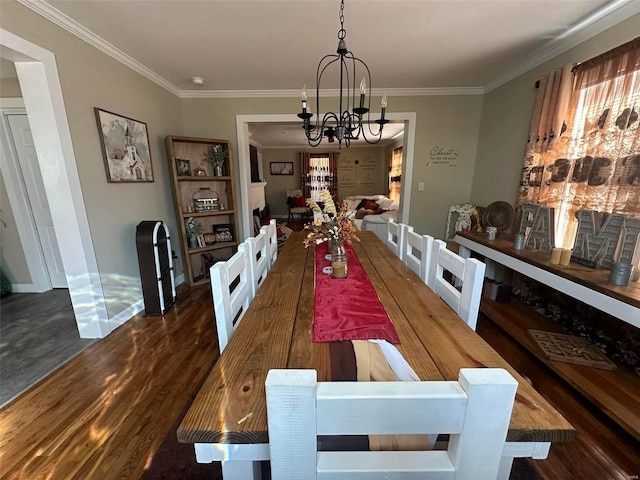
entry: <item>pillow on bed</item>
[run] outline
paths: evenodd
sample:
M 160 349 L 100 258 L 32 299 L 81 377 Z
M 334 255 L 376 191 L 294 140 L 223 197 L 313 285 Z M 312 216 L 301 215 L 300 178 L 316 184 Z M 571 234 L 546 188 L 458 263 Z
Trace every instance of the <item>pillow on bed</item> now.
M 368 215 L 378 215 L 383 213 L 387 211 L 388 210 L 381 209 L 379 208 L 375 210 L 360 208 L 356 213 L 355 218 L 357 219 L 361 219 Z
M 357 210 L 362 209 L 362 208 L 368 210 L 377 210 L 381 207 L 373 200 L 367 199 L 363 199 L 360 203 L 357 208 Z
M 385 197 L 377 201 L 378 204 L 380 208 L 385 209 L 390 209 L 394 206 L 395 202 L 394 201 L 390 199 Z

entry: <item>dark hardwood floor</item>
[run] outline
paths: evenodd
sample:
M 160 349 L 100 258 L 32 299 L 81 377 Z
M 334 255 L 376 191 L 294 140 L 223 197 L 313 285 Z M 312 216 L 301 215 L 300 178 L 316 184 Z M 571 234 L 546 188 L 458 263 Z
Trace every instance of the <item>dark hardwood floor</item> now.
M 209 287 L 205 285 L 194 288 L 180 287 L 176 304 L 164 318 L 136 316 L 104 339 L 93 344 L 45 379 L 0 410 L 0 478 L 28 480 L 45 479 L 143 479 L 147 480 L 219 478 L 219 466 L 204 466 L 198 470 L 190 445 L 181 445 L 178 454 L 174 442 L 177 423 L 188 407 L 218 356 L 218 350 Z M 481 318 L 479 331 L 504 357 L 533 382 L 534 386 L 558 408 L 577 429 L 576 441 L 553 445 L 549 459 L 541 461 L 518 460 L 511 479 L 590 480 L 628 479 L 640 473 L 638 444 L 598 412 L 585 407 L 584 401 L 488 322 Z

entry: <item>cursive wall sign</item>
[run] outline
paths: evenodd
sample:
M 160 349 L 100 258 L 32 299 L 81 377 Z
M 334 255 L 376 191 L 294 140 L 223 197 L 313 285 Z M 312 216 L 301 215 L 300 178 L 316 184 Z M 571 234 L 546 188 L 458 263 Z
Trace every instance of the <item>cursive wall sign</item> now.
M 449 148 L 437 146 L 433 146 L 430 151 L 427 166 L 442 166 L 457 167 L 457 162 L 459 154 L 459 150 L 453 148 Z

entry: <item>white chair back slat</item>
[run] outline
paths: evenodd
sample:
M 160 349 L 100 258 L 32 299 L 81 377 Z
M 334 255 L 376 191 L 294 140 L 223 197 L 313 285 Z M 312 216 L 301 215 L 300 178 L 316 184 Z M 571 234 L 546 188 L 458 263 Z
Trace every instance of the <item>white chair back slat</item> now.
M 479 368 L 460 370 L 458 382 L 350 382 L 318 383 L 315 370 L 271 370 L 266 378 L 266 388 L 271 470 L 273 479 L 411 479 L 426 478 L 468 480 L 498 478 L 501 459 L 517 388 L 517 381 L 504 369 Z M 317 435 L 332 434 L 449 434 L 448 451 L 317 452 Z
M 397 255 L 400 260 L 404 261 L 404 236 L 407 226 L 401 223 L 397 223 L 391 219 L 389 219 L 387 227 L 387 239 L 386 243 L 389 249 L 390 249 Z
M 413 227 L 407 226 L 404 236 L 404 263 L 410 268 L 419 276 L 424 283 L 427 283 L 429 269 L 432 253 L 433 237 L 428 235 L 421 235 L 413 231 Z
M 267 238 L 269 266 L 269 270 L 271 268 L 277 259 L 278 253 L 277 230 L 276 219 L 271 219 L 268 225 L 261 227 L 261 233 L 265 233 Z
M 210 269 L 210 277 L 220 354 L 222 353 L 249 306 L 251 299 L 251 287 L 249 281 L 249 270 L 248 259 L 246 251 L 241 249 L 228 260 L 214 264 Z
M 466 259 L 447 249 L 444 240 L 434 240 L 427 284 L 474 330 L 476 329 L 478 314 L 482 291 L 486 265 L 474 258 Z M 456 288 L 444 278 L 444 270 L 450 272 L 461 284 L 461 291 Z
M 266 278 L 268 273 L 269 267 L 268 239 L 265 232 L 262 232 L 255 237 L 247 238 L 243 243 L 239 245 L 238 249 L 246 251 L 249 263 L 249 281 L 251 288 L 251 299 L 253 299 Z

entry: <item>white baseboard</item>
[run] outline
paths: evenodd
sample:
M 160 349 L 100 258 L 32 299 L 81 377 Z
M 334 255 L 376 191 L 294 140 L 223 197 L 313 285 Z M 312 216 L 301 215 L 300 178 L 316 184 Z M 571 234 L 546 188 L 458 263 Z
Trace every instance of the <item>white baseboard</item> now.
M 129 320 L 134 316 L 144 310 L 144 299 L 139 299 L 139 300 L 110 319 L 109 318 L 109 323 L 112 331 Z M 176 287 L 186 282 L 184 275 L 184 273 L 175 278 Z
M 119 326 L 123 324 L 129 320 L 144 309 L 144 301 L 145 300 L 141 299 L 136 302 L 113 317 L 109 319 L 109 323 L 111 331 L 115 330 Z
M 12 293 L 43 293 L 44 291 L 38 288 L 37 288 L 35 284 L 12 284 Z

